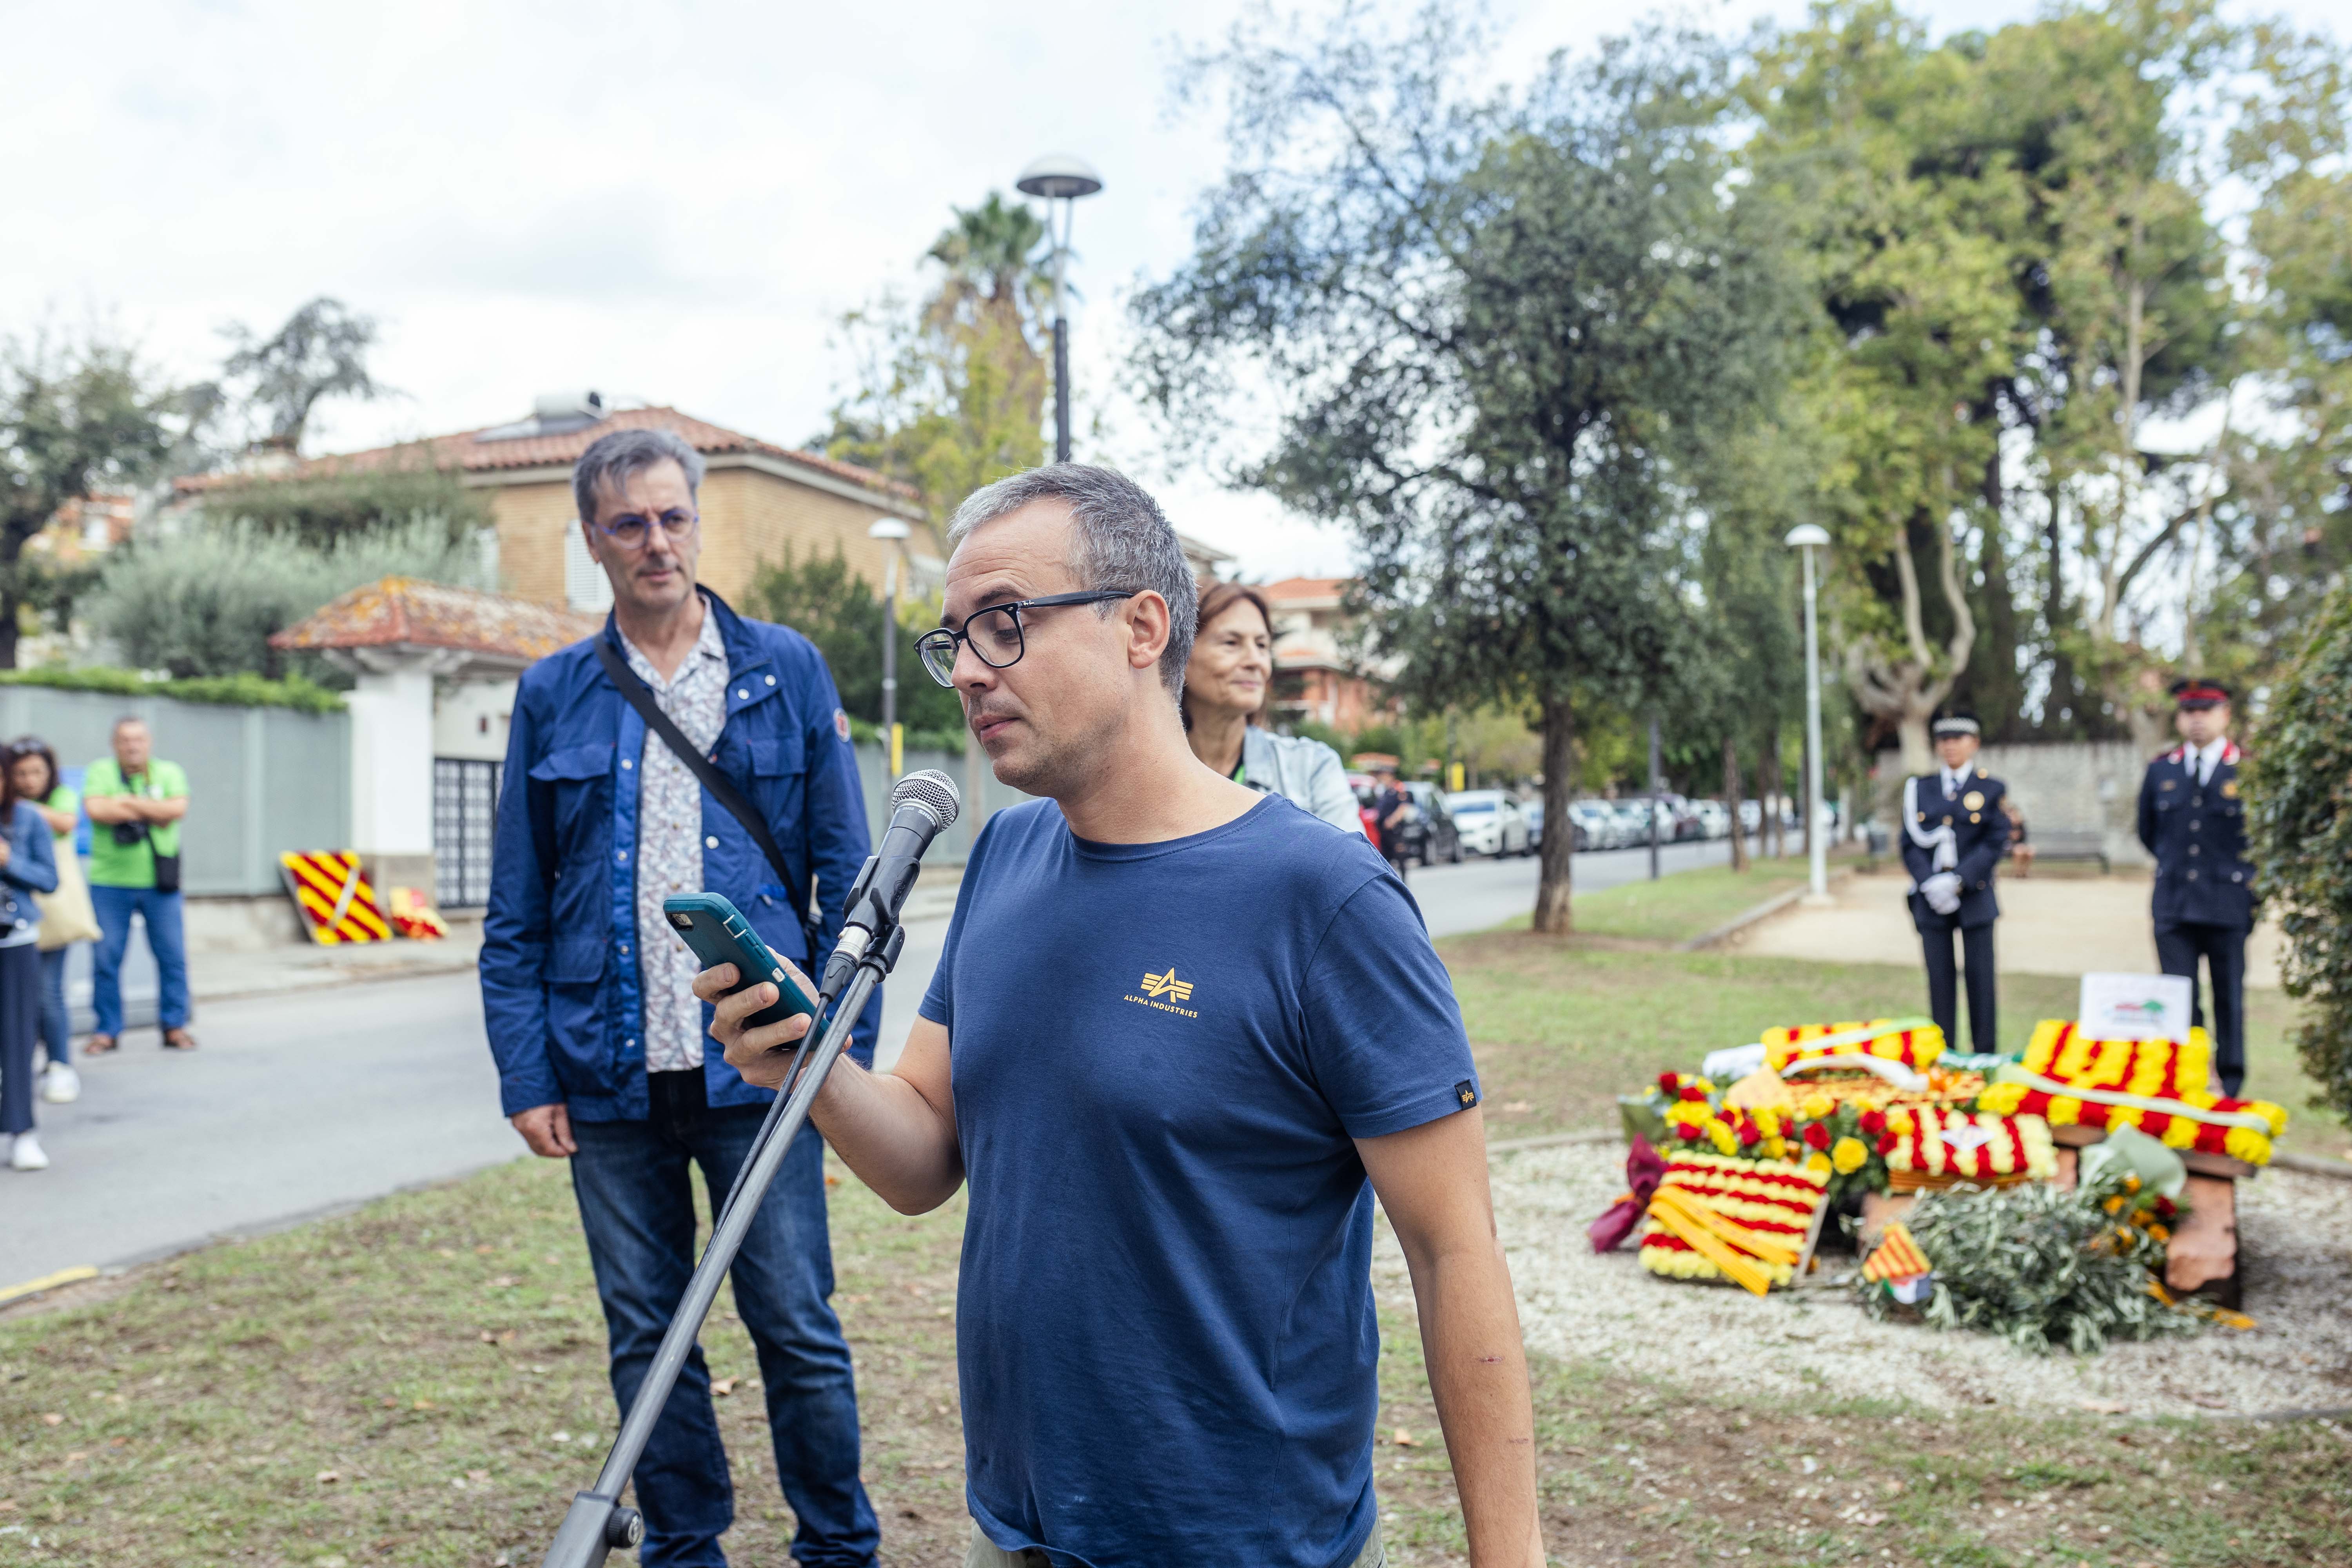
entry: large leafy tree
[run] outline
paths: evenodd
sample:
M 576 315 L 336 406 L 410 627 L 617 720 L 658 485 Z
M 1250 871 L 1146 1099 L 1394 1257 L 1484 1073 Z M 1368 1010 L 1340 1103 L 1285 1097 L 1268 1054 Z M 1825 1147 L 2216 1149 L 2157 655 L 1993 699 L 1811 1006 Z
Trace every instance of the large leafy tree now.
M 1270 394 L 1280 421 L 1269 447 L 1223 454 L 1233 482 L 1264 489 L 1303 513 L 1351 524 L 1362 556 L 1361 592 L 1407 691 L 1433 704 L 1507 703 L 1539 716 L 1548 814 L 1567 820 L 1580 699 L 1595 692 L 1637 708 L 1664 697 L 1696 637 L 1693 583 L 1706 452 L 1749 423 L 1775 389 L 1790 313 L 1774 222 L 1734 184 L 1717 128 L 1729 60 L 1706 38 L 1654 35 L 1608 46 L 1588 65 L 1556 60 L 1523 92 L 1475 100 L 1465 88 L 1478 40 L 1433 8 L 1403 37 L 1379 38 L 1353 9 L 1314 34 L 1249 23 L 1198 70 L 1230 91 L 1232 169 L 1208 200 L 1190 261 L 1138 299 L 1139 381 L 1176 435 L 1221 431 L 1239 387 Z M 1546 836 L 1535 916 L 1538 930 L 1570 929 L 1570 834 Z
M 319 403 L 334 396 L 376 399 L 389 392 L 371 374 L 366 360 L 378 341 L 378 325 L 372 317 L 352 312 L 338 300 L 321 295 L 302 305 L 273 333 L 264 339 L 239 323 L 224 331 L 233 348 L 224 365 L 225 377 L 252 418 L 251 445 L 256 451 L 296 458 Z
M 191 419 L 187 398 L 153 380 L 129 348 L 95 335 L 79 342 L 40 339 L 0 342 L 0 668 L 15 668 L 21 616 L 39 584 L 25 546 L 47 525 L 64 504 L 106 488 L 131 486 L 151 476 L 184 442 Z
M 890 297 L 847 315 L 843 323 L 857 360 L 856 383 L 833 411 L 831 428 L 814 444 L 831 456 L 867 466 L 913 485 L 926 497 L 938 520 L 981 485 L 1043 460 L 1042 413 L 1049 377 L 1043 348 L 1045 282 L 1036 258 L 1045 226 L 1031 210 L 992 193 L 976 207 L 954 210 L 954 220 L 926 253 L 938 270 L 934 290 L 918 306 Z

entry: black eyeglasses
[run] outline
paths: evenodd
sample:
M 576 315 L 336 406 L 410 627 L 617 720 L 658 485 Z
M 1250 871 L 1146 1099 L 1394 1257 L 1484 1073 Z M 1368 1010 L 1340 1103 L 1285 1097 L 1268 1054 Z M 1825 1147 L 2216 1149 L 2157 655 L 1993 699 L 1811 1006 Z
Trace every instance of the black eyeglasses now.
M 969 645 L 983 662 L 1000 670 L 1019 662 L 1026 648 L 1021 613 L 1036 609 L 1125 600 L 1148 590 L 1095 590 L 1038 597 L 990 606 L 968 616 L 961 631 L 940 626 L 917 638 L 916 648 L 926 669 L 941 687 L 952 688 L 960 645 Z
M 641 513 L 628 513 L 595 524 L 598 531 L 625 549 L 635 550 L 644 546 L 656 522 L 670 541 L 680 541 L 693 533 L 698 522 L 698 512 L 685 509 L 669 509 L 652 518 Z

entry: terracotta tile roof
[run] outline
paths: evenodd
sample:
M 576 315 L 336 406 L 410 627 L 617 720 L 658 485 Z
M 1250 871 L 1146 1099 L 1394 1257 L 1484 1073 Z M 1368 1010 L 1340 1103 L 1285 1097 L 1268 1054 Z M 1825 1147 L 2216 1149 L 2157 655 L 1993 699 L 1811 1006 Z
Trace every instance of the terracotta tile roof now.
M 1259 590 L 1272 603 L 1327 598 L 1335 599 L 1341 597 L 1353 580 L 1346 577 L 1297 577 L 1264 584 Z
M 448 649 L 494 660 L 527 664 L 597 632 L 602 617 L 541 603 L 403 577 L 387 577 L 347 593 L 268 639 L 274 647 L 314 651 L 394 647 Z
M 269 479 L 313 478 L 414 465 L 424 459 L 435 468 L 480 473 L 572 465 L 597 437 L 621 428 L 658 428 L 673 431 L 704 455 L 754 454 L 826 474 L 884 493 L 916 499 L 914 488 L 858 466 L 779 446 L 698 419 L 667 406 L 617 410 L 598 422 L 568 431 L 485 441 L 479 438 L 489 427 L 357 452 L 308 459 L 279 473 L 265 476 L 232 473 L 189 477 L 175 482 L 182 490 L 200 490 Z

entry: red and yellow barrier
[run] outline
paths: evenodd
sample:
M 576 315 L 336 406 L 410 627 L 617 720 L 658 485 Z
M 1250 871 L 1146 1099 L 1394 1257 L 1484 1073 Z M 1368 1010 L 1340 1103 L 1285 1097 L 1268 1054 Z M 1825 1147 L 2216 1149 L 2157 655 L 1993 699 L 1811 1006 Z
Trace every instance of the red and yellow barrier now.
M 282 877 L 312 940 L 324 946 L 390 941 L 394 935 L 372 888 L 362 874 L 358 857 L 350 851 L 289 852 L 279 856 Z

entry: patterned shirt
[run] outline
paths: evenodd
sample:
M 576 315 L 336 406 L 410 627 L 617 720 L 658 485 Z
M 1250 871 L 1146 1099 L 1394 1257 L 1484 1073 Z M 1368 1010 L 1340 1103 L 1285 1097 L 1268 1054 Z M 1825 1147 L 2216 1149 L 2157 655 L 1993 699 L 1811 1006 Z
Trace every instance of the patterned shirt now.
M 663 900 L 673 894 L 702 891 L 703 830 L 700 783 L 664 741 L 648 727 L 637 764 L 640 784 L 635 907 L 647 1071 L 697 1069 L 703 1062 L 704 1034 L 699 1003 L 690 989 L 699 965 L 690 949 L 676 938 L 663 912 Z M 706 605 L 698 641 L 672 679 L 665 681 L 640 650 L 622 636 L 628 666 L 653 691 L 660 709 L 695 746 L 708 755 L 724 727 L 728 662 L 716 616 Z

